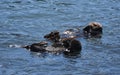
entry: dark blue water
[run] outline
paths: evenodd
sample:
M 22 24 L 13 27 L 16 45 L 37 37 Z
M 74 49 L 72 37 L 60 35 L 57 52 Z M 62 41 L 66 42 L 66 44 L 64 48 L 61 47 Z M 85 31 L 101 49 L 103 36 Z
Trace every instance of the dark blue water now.
M 118 0 L 0 0 L 0 75 L 119 75 L 120 73 L 120 1 Z M 103 34 L 101 39 L 93 38 L 89 39 L 79 38 L 79 42 L 80 40 L 82 44 L 82 50 L 81 55 L 80 55 L 76 57 L 65 57 L 64 55 L 60 54 L 61 55 L 48 54 L 44 56 L 41 54 L 34 53 L 30 52 L 25 49 L 21 48 L 11 48 L 8 46 L 14 45 L 18 45 L 16 46 L 30 44 L 44 40 L 43 36 L 51 31 L 55 30 L 59 30 L 61 32 L 66 29 L 73 28 L 84 27 L 87 23 L 95 21 L 100 22 L 103 26 Z

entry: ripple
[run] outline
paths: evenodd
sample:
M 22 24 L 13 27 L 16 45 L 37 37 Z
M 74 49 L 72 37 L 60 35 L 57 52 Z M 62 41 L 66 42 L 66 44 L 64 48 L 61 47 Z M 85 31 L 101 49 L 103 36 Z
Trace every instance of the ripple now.
M 18 4 L 22 3 L 22 1 L 15 1 L 11 3 L 17 3 Z
M 60 2 L 62 3 L 54 3 L 58 6 L 71 6 L 76 4 L 68 3 L 64 3 Z
M 120 45 L 120 33 L 119 35 L 120 27 L 120 21 L 119 23 L 120 17 L 120 4 L 119 0 L 86 0 L 0 0 L 0 33 L 0 53 L 1 51 L 0 58 L 0 74 L 3 75 L 21 75 L 21 74 L 25 75 L 29 74 L 34 75 L 48 75 L 48 73 L 51 75 L 82 75 L 87 74 L 85 75 L 91 74 L 91 75 L 95 74 L 106 75 L 116 75 L 120 73 L 119 68 L 120 53 L 119 49 Z M 44 40 L 43 36 L 51 31 L 56 30 L 63 32 L 65 29 L 72 28 L 80 28 L 82 29 L 88 23 L 92 21 L 96 21 L 99 22 L 103 24 L 103 33 L 102 38 L 96 39 L 98 38 L 94 38 L 88 39 L 82 37 L 78 39 L 81 41 L 83 48 L 81 54 L 76 57 L 67 57 L 62 54 L 57 55 L 51 54 L 42 54 L 30 52 L 22 48 L 19 48 L 23 45 L 30 44 Z

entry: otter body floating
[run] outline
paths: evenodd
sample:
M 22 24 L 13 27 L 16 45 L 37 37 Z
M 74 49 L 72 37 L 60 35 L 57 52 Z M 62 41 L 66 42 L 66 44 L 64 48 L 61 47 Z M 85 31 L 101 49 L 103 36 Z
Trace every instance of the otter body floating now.
M 53 31 L 48 34 L 45 35 L 44 38 L 47 39 L 47 42 L 45 41 L 37 43 L 34 43 L 30 45 L 25 46 L 22 48 L 25 48 L 33 52 L 50 52 L 54 53 L 53 52 L 57 53 L 58 51 L 58 53 L 62 52 L 66 55 L 80 53 L 82 48 L 81 42 L 75 39 L 79 37 L 78 36 L 80 37 L 82 35 L 85 35 L 81 37 L 90 37 L 88 38 L 93 37 L 101 37 L 102 32 L 103 28 L 102 30 L 102 25 L 100 23 L 96 22 L 92 22 L 90 23 L 85 27 L 84 26 L 83 30 L 82 34 L 81 34 L 80 29 L 75 30 L 71 29 L 69 29 L 65 31 L 61 34 L 57 31 Z M 48 42 L 50 42 L 53 44 L 48 45 Z
M 73 53 L 80 53 L 82 46 L 81 48 L 81 44 L 78 40 L 71 38 L 65 38 L 67 39 L 63 39 L 59 42 L 59 46 L 51 45 L 47 45 L 46 41 L 44 44 L 43 42 L 31 44 L 31 45 L 24 46 L 23 48 L 25 48 L 33 52 L 46 52 L 57 53 L 61 53 L 62 52 L 66 54 Z M 53 43 L 57 45 L 58 45 L 58 42 Z

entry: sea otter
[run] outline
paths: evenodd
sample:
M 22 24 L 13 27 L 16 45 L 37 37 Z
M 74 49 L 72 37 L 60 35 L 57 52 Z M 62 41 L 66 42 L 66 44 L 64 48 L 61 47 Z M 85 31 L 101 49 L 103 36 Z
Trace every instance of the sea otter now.
M 46 52 L 57 53 L 61 53 L 62 52 L 67 55 L 67 54 L 71 53 L 69 54 L 74 53 L 75 54 L 76 53 L 80 53 L 80 52 L 82 48 L 81 43 L 77 40 L 73 38 L 64 38 L 66 39 L 62 39 L 62 40 L 58 42 L 54 42 L 52 45 L 48 45 L 48 43 L 46 41 L 32 44 L 31 45 L 23 46 L 23 48 L 25 48 L 33 52 Z
M 60 37 L 60 35 L 58 31 L 54 31 L 50 32 L 50 33 L 45 35 L 44 38 L 45 38 L 52 41 L 57 42 L 59 41 Z
M 54 42 L 58 42 L 62 39 L 69 38 L 75 38 L 79 36 L 80 36 L 80 30 L 78 29 L 69 29 L 65 30 L 65 31 L 61 33 L 58 31 L 53 31 L 45 35 L 44 38 L 50 41 Z
M 56 52 L 54 53 L 58 52 L 62 52 L 66 55 L 77 53 L 81 53 L 80 52 L 82 48 L 81 42 L 76 39 L 76 38 L 80 38 L 81 35 L 85 35 L 81 37 L 90 37 L 88 38 L 95 37 L 101 37 L 102 31 L 102 25 L 100 23 L 96 22 L 92 22 L 90 23 L 85 27 L 83 28 L 83 32 L 81 33 L 80 29 L 74 30 L 75 29 L 71 29 L 65 30 L 61 35 L 59 31 L 53 31 L 43 37 L 49 40 L 45 41 L 47 42 L 43 41 L 45 42 L 34 43 L 30 45 L 25 46 L 22 48 L 25 48 L 33 52 Z M 48 45 L 48 42 L 50 42 L 53 44 Z
M 80 28 L 76 28 L 75 30 L 75 28 L 71 29 L 68 29 L 61 33 L 61 34 L 57 31 L 53 31 L 44 36 L 44 38 L 46 38 L 47 39 L 56 42 L 54 41 L 59 41 L 60 38 L 77 38 L 86 37 L 90 38 L 93 37 L 91 38 L 96 37 L 94 38 L 99 37 L 103 36 L 101 35 L 103 31 L 102 25 L 100 23 L 96 22 L 90 22 L 88 25 L 83 28 L 83 30 L 80 30 Z
M 85 37 L 101 37 L 102 31 L 103 29 L 101 24 L 97 22 L 93 22 L 89 23 L 84 29 L 83 27 L 83 33 Z

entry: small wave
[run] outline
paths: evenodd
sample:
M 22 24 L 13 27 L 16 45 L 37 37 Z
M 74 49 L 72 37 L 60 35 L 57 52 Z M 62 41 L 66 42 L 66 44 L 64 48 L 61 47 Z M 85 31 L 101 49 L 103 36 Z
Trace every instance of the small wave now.
M 18 3 L 19 4 L 23 2 L 21 1 L 15 1 L 11 3 Z
M 19 48 L 23 46 L 15 44 L 13 45 L 9 45 L 10 48 Z

